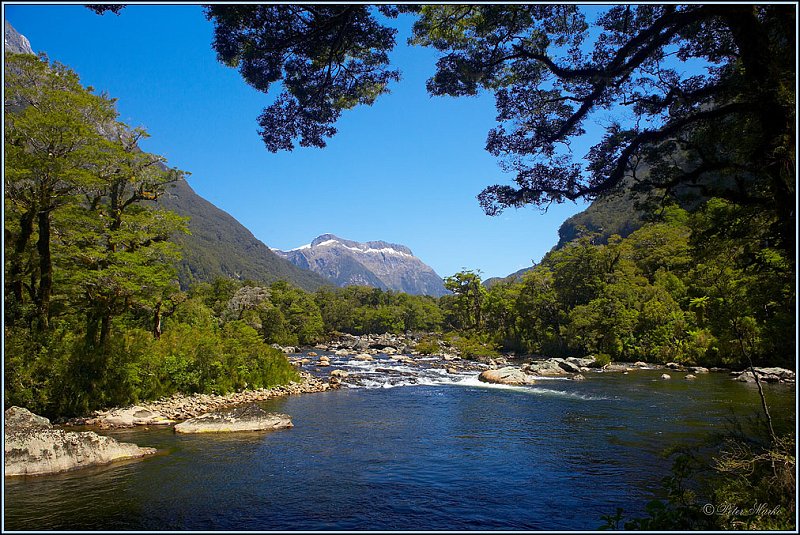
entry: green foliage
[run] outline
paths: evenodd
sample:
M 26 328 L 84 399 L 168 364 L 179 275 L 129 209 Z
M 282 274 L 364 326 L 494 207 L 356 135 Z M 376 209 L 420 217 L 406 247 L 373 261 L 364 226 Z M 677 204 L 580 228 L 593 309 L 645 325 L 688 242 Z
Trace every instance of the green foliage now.
M 454 333 L 447 333 L 445 336 L 445 341 L 456 348 L 462 358 L 480 360 L 484 360 L 500 356 L 498 351 L 499 347 L 494 343 L 486 339 L 485 336 L 474 335 L 470 336 L 464 334 Z
M 425 336 L 418 341 L 414 349 L 421 354 L 426 355 L 438 354 L 441 350 L 441 346 L 437 337 L 431 336 Z
M 436 299 L 428 296 L 413 295 L 360 286 L 349 286 L 342 288 L 324 287 L 315 293 L 314 298 L 320 309 L 326 332 L 343 332 L 353 334 L 360 334 L 392 332 L 396 334 L 412 331 L 440 331 L 443 321 L 443 314 Z
M 595 362 L 596 366 L 601 367 L 605 366 L 611 363 L 611 356 L 606 353 L 597 353 L 593 355 L 595 358 Z
M 479 272 L 466 270 L 444 278 L 444 288 L 454 293 L 441 301 L 445 305 L 450 325 L 457 329 L 476 330 L 483 328 L 483 318 L 482 309 L 487 291 L 482 284 Z
M 10 55 L 6 56 L 5 101 L 5 342 L 5 403 L 21 405 L 47 416 L 80 415 L 101 407 L 119 406 L 177 392 L 221 392 L 279 384 L 298 377 L 283 354 L 267 346 L 259 333 L 242 321 L 227 321 L 222 315 L 237 285 L 220 280 L 195 289 L 190 295 L 179 293 L 173 265 L 179 256 L 174 238 L 185 230 L 186 219 L 153 205 L 167 185 L 181 179 L 182 172 L 164 167 L 164 158 L 141 151 L 137 144 L 147 133 L 118 122 L 113 100 L 82 86 L 75 72 L 42 56 Z M 311 339 L 322 325 L 306 319 L 290 299 L 289 318 L 301 339 Z M 301 295 L 298 301 L 313 304 L 310 297 Z
M 605 242 L 588 233 L 561 248 L 552 251 L 518 279 L 496 283 L 483 292 L 470 294 L 475 277 L 469 271 L 453 277 L 448 282 L 455 294 L 439 299 L 448 327 L 484 337 L 511 351 L 557 356 L 603 354 L 614 360 L 670 362 L 744 368 L 752 357 L 755 364 L 792 367 L 795 343 L 792 312 L 794 308 L 793 264 L 781 250 L 769 246 L 771 233 L 770 215 L 713 198 L 691 213 L 672 205 L 659 210 L 643 226 L 626 237 L 612 236 Z

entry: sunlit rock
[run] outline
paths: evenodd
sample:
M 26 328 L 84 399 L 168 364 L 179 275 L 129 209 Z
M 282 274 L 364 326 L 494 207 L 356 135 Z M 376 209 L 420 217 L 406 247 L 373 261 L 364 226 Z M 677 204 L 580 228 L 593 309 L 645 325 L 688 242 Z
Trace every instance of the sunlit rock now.
M 185 421 L 175 426 L 175 433 L 212 433 L 246 431 L 274 430 L 293 427 L 290 415 L 266 412 L 256 404 L 249 404 L 222 411 L 208 413 Z
M 49 420 L 20 407 L 12 407 L 5 411 L 5 432 L 5 476 L 50 474 L 110 463 L 119 460 L 139 458 L 156 453 L 156 449 L 119 442 L 112 438 L 99 435 L 93 432 L 70 432 L 53 428 Z
M 484 370 L 478 377 L 480 381 L 489 383 L 511 385 L 526 385 L 535 384 L 535 377 L 529 375 L 519 368 L 509 366 L 504 368 Z

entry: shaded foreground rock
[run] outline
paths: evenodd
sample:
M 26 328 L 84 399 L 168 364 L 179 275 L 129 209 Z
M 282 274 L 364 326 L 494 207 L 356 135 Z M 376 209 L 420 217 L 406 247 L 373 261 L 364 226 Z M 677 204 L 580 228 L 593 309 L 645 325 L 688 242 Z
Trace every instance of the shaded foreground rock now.
M 480 381 L 494 384 L 517 385 L 528 385 L 535 384 L 535 377 L 527 374 L 520 368 L 512 367 L 504 367 L 504 368 L 484 370 L 478 377 Z
M 190 419 L 176 425 L 174 429 L 176 433 L 211 433 L 228 432 L 273 430 L 293 427 L 290 415 L 266 412 L 256 404 L 250 404 L 233 408 L 228 410 L 204 414 L 195 418 Z
M 156 453 L 156 448 L 140 447 L 134 444 L 119 442 L 112 438 L 99 435 L 93 432 L 71 432 L 53 428 L 49 420 L 20 407 L 12 407 L 5 411 L 5 476 L 50 474 L 109 463 L 119 460 L 139 458 Z

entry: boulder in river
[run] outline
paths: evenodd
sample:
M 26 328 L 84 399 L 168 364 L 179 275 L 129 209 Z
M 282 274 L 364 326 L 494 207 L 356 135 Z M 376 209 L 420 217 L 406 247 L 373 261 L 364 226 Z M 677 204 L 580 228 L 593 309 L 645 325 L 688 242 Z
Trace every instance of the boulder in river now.
M 660 378 L 663 380 L 667 380 L 671 379 L 671 376 L 669 374 L 663 373 Z
M 791 383 L 795 383 L 795 371 L 777 367 L 763 368 L 757 367 L 753 369 L 758 376 L 759 380 L 769 383 L 772 382 Z M 735 381 L 754 383 L 755 379 L 752 372 L 749 369 L 741 372 L 731 372 Z
M 584 367 L 588 368 L 595 367 L 599 367 L 596 359 L 593 355 L 585 358 L 573 357 L 569 357 L 563 360 L 576 365 L 580 368 Z
M 174 430 L 178 433 L 211 433 L 245 431 L 273 430 L 293 427 L 290 416 L 284 414 L 267 412 L 256 404 L 249 404 L 222 411 L 207 413 L 197 417 L 189 419 L 175 426 Z
M 523 366 L 522 370 L 533 375 L 544 376 L 564 376 L 569 374 L 569 373 L 562 364 L 565 364 L 564 359 L 549 359 L 541 361 L 535 361 Z M 579 366 L 572 368 L 575 365 L 569 364 L 567 365 L 572 369 L 576 369 L 575 373 L 580 372 Z
M 48 419 L 34 414 L 26 409 L 14 406 L 5 411 L 5 476 L 50 474 L 109 463 L 119 460 L 139 458 L 156 453 L 156 448 L 140 447 L 134 444 L 118 442 L 114 438 L 99 435 L 93 432 L 70 432 L 54 428 Z
M 489 383 L 511 385 L 528 385 L 535 384 L 535 378 L 527 374 L 520 368 L 510 366 L 502 368 L 485 370 L 477 377 L 480 381 Z

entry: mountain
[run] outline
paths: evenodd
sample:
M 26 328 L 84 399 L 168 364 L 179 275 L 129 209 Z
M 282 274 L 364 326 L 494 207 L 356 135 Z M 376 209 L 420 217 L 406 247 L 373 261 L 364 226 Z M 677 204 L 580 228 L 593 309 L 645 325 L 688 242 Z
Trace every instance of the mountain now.
M 175 238 L 182 250 L 182 259 L 178 267 L 178 276 L 181 286 L 185 289 L 191 282 L 210 281 L 219 276 L 244 280 L 248 279 L 263 283 L 285 280 L 310 292 L 329 283 L 319 275 L 297 267 L 290 262 L 278 256 L 232 216 L 199 196 L 184 179 L 180 179 L 159 198 L 156 205 L 190 218 L 188 225 L 191 235 L 182 235 Z M 33 53 L 30 42 L 5 20 L 4 28 L 5 52 Z
M 277 255 L 232 216 L 198 195 L 185 180 L 180 180 L 157 200 L 159 206 L 191 218 L 188 225 L 191 235 L 177 237 L 176 241 L 181 245 L 183 257 L 179 266 L 179 279 L 183 288 L 193 281 L 209 281 L 218 276 L 269 283 L 278 280 L 285 280 L 310 292 L 328 283 L 324 278 L 312 272 L 298 267 Z
M 28 39 L 17 31 L 8 21 L 4 21 L 4 52 L 18 53 L 35 54 Z
M 652 203 L 657 194 L 652 193 L 648 194 L 632 190 L 633 182 L 632 177 L 626 177 L 623 181 L 622 187 L 596 199 L 584 210 L 572 216 L 564 221 L 558 230 L 559 240 L 555 248 L 558 249 L 577 238 L 586 232 L 599 232 L 599 241 L 605 244 L 611 235 L 617 234 L 624 238 L 639 228 L 645 223 L 649 211 L 642 207 L 648 202 Z
M 323 234 L 315 239 L 309 244 L 287 251 L 274 250 L 278 255 L 290 261 L 295 265 L 321 275 L 338 286 L 363 285 L 421 295 L 441 296 L 447 293 L 442 280 L 435 271 L 413 255 L 412 251 L 407 247 L 382 241 L 372 241 L 361 243 L 340 238 L 331 234 Z

